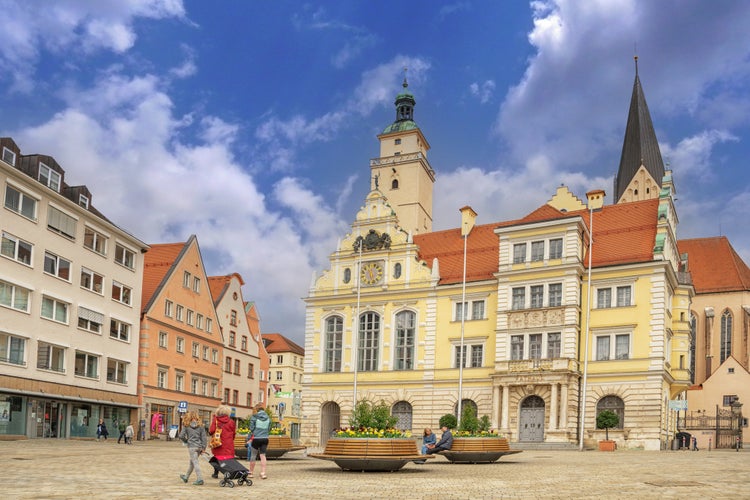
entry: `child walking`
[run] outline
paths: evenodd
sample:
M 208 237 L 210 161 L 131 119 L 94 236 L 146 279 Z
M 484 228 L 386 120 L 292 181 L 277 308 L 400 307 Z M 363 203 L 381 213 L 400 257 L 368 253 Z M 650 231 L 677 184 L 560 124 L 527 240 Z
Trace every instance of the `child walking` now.
M 207 444 L 207 435 L 203 424 L 197 412 L 193 411 L 185 414 L 182 421 L 183 428 L 179 436 L 180 440 L 187 444 L 190 462 L 186 474 L 181 474 L 180 477 L 184 483 L 187 483 L 194 469 L 197 477 L 193 485 L 203 485 L 204 483 L 199 463 L 200 455 L 205 451 Z

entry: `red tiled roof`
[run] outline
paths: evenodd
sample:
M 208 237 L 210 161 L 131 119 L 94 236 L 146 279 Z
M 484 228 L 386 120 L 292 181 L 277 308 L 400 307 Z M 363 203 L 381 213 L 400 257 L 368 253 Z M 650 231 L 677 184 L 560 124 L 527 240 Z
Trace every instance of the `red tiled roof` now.
M 177 258 L 187 243 L 182 243 L 153 244 L 144 256 L 144 264 L 143 285 L 141 301 L 141 311 L 146 313 L 145 309 L 148 304 Z
M 736 291 L 750 291 L 750 269 L 735 251 L 726 236 L 678 240 L 678 252 L 688 254 L 688 270 L 691 274 L 696 293 L 710 293 Z
M 231 279 L 231 274 L 226 276 L 212 276 L 207 278 L 210 292 L 215 305 L 217 305 L 222 296 Z
M 292 352 L 304 356 L 304 348 L 282 335 L 278 333 L 270 333 L 266 334 L 261 334 L 268 353 Z
M 594 237 L 595 249 L 592 260 L 593 267 L 652 261 L 656 230 L 658 199 L 604 206 L 593 213 Z M 521 219 L 475 226 L 469 235 L 467 243 L 466 279 L 470 282 L 491 279 L 498 268 L 499 240 L 494 232 L 495 228 L 568 218 L 581 217 L 587 227 L 589 223 L 589 213 L 587 209 L 571 212 L 562 212 L 545 203 Z M 439 260 L 440 284 L 461 283 L 463 273 L 463 241 L 459 228 L 413 236 L 414 242 L 420 249 L 420 256 L 431 268 L 435 257 Z M 587 254 L 583 264 L 587 264 Z

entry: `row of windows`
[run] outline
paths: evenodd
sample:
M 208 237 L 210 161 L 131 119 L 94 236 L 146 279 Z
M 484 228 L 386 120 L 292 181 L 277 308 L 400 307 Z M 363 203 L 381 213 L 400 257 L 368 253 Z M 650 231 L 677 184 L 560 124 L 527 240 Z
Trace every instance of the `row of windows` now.
M 298 366 L 298 360 L 299 362 L 299 366 L 302 366 L 302 359 L 295 355 L 292 356 L 293 366 Z M 284 356 L 282 355 L 277 355 L 276 358 L 276 365 L 280 365 L 284 364 Z
M 212 332 L 212 318 L 204 318 L 203 314 L 197 313 L 191 309 L 187 309 L 183 306 L 179 304 L 175 304 L 170 300 L 165 300 L 165 307 L 164 312 L 165 316 L 172 318 L 179 322 L 183 322 L 200 330 L 204 330 L 204 323 L 205 325 L 205 330 L 208 334 Z
M 218 393 L 218 382 L 215 380 L 192 376 L 190 382 L 190 388 L 189 392 L 193 394 L 213 397 L 217 397 Z M 164 389 L 169 389 L 169 369 L 165 367 L 159 367 L 157 373 L 157 387 Z M 175 372 L 174 390 L 180 392 L 185 392 L 185 373 L 180 371 Z
M 5 191 L 4 207 L 32 221 L 37 222 L 38 199 L 7 183 Z M 48 205 L 47 214 L 47 228 L 73 241 L 76 241 L 78 220 L 52 205 Z M 84 231 L 83 246 L 103 256 L 107 256 L 109 238 L 100 232 L 86 225 Z M 135 269 L 136 252 L 120 243 L 115 242 L 114 257 L 115 262 L 131 270 Z M 29 253 L 31 249 L 29 242 L 22 242 L 28 249 Z M 21 249 L 21 259 L 25 259 L 25 250 Z M 29 261 L 25 263 L 30 265 L 31 256 L 29 255 Z
M 193 341 L 191 351 L 192 357 L 206 361 L 210 361 L 214 364 L 218 364 L 219 351 L 215 348 L 211 348 L 206 345 L 201 345 L 199 342 Z M 158 339 L 159 347 L 165 349 L 169 349 L 169 334 L 165 331 L 160 331 Z M 185 338 L 181 336 L 177 336 L 175 340 L 175 351 L 183 355 L 185 352 Z
M 538 262 L 546 260 L 562 258 L 563 241 L 562 238 L 554 238 L 556 239 L 533 241 L 529 243 L 517 243 L 513 245 L 513 263 Z
M 4 231 L 0 243 L 0 255 L 26 265 L 31 266 L 32 259 L 33 245 Z M 70 283 L 72 282 L 72 262 L 65 258 L 45 250 L 43 268 L 44 273 Z M 105 279 L 103 275 L 85 267 L 81 267 L 79 285 L 83 288 L 103 296 Z M 132 305 L 132 288 L 112 279 L 111 298 L 128 306 Z
M 228 345 L 231 347 L 235 347 L 236 343 L 236 332 L 230 330 L 228 337 Z M 240 344 L 240 349 L 246 352 L 248 349 L 248 337 L 242 334 Z
M 511 309 L 516 310 L 531 308 L 552 307 L 558 307 L 562 305 L 562 283 L 552 283 L 545 285 L 535 285 L 519 287 L 513 287 L 511 291 Z M 545 304 L 545 287 L 547 290 L 547 298 Z
M 39 341 L 37 347 L 36 365 L 38 369 L 47 370 L 60 373 L 66 373 L 67 355 L 69 348 Z M 23 366 L 26 366 L 27 339 L 5 333 L 0 332 L 0 362 Z M 74 369 L 74 375 L 92 379 L 99 379 L 99 367 L 102 356 L 78 350 L 75 350 Z M 112 358 L 106 358 L 106 381 L 123 384 L 128 384 L 128 370 L 130 363 Z
M 201 286 L 201 282 L 200 278 L 196 276 L 192 276 L 189 271 L 184 271 L 183 276 L 183 287 L 188 288 L 192 286 L 192 290 L 196 293 L 200 293 Z

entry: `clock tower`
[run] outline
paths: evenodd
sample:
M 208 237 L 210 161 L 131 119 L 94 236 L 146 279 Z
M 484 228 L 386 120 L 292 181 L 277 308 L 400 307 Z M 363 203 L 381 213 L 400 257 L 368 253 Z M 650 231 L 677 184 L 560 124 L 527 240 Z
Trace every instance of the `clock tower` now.
M 402 92 L 398 94 L 395 101 L 396 113 L 396 120 L 377 136 L 380 142 L 380 157 L 370 160 L 371 174 L 371 189 L 380 191 L 387 199 L 389 204 L 395 211 L 401 228 L 413 234 L 422 234 L 432 231 L 432 213 L 433 187 L 435 180 L 435 173 L 427 160 L 427 152 L 430 148 L 429 144 L 414 120 L 414 108 L 416 103 L 413 94 L 409 92 L 406 78 L 404 78 Z

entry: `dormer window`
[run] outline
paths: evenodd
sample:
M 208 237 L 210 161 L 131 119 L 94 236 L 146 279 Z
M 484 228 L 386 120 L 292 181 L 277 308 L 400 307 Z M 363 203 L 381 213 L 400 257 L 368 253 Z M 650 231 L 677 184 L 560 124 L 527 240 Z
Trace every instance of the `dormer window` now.
M 39 181 L 43 184 L 49 187 L 55 191 L 59 192 L 61 176 L 58 172 L 56 172 L 46 165 L 40 162 L 39 167 Z
M 84 195 L 79 195 L 79 205 L 84 208 L 87 209 L 89 208 L 89 198 Z
M 9 149 L 5 147 L 3 147 L 2 156 L 2 160 L 12 166 L 16 166 L 15 165 L 16 156 L 14 152 Z

